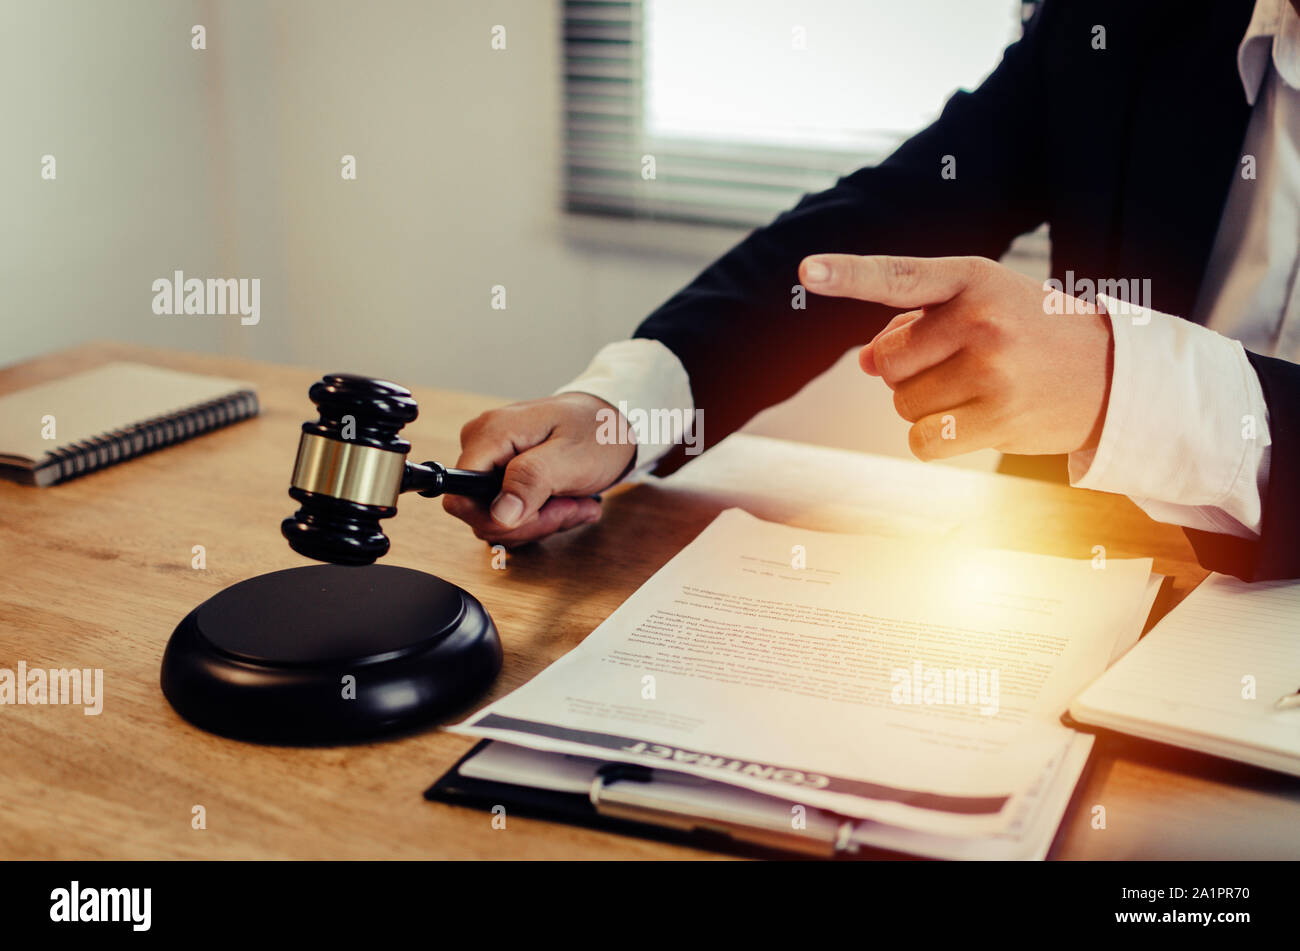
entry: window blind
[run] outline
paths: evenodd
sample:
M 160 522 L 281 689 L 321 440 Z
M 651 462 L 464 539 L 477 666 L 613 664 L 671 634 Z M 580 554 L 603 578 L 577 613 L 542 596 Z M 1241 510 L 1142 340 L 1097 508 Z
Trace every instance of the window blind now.
M 884 158 L 904 136 L 882 134 L 879 141 L 862 151 L 777 146 L 743 142 L 710 142 L 652 136 L 645 120 L 645 12 L 641 0 L 564 0 L 562 7 L 564 72 L 564 207 L 573 213 L 751 227 L 766 223 L 805 194 L 825 189 L 841 175 Z M 1021 16 L 1027 21 L 1036 4 L 1024 3 Z
M 740 226 L 758 226 L 792 205 L 806 192 L 822 190 L 840 174 L 879 156 L 761 146 L 660 140 L 646 134 L 643 113 L 643 9 L 639 0 L 568 0 L 564 5 L 565 207 L 571 212 Z

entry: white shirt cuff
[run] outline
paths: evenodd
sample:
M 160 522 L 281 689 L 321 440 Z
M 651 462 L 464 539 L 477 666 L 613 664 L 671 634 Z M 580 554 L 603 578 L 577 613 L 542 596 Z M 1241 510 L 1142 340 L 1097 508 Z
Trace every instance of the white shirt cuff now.
M 1110 316 L 1114 341 L 1114 359 L 1109 401 L 1098 447 L 1069 454 L 1070 485 L 1127 495 L 1155 520 L 1252 539 L 1259 535 L 1271 444 L 1266 406 L 1259 380 L 1240 343 L 1191 322 L 1103 295 L 1096 295 Z
M 658 340 L 635 338 L 609 344 L 600 350 L 578 378 L 556 390 L 555 394 L 567 392 L 582 392 L 598 397 L 617 409 L 627 424 L 617 426 L 618 438 L 634 439 L 637 447 L 634 466 L 627 479 L 638 477 L 646 472 L 675 445 L 684 443 L 688 454 L 697 454 L 703 446 L 702 422 L 695 410 L 688 376 L 678 357 Z

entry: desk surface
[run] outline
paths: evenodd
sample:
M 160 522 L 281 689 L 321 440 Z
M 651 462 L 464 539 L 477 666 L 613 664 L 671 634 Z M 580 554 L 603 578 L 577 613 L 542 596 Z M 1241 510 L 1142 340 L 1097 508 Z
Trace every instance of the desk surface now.
M 0 370 L 0 394 L 118 358 L 252 380 L 261 389 L 261 417 L 60 486 L 38 489 L 0 482 L 0 666 L 102 667 L 106 700 L 101 716 L 85 716 L 77 706 L 0 707 L 0 858 L 700 858 L 710 853 L 518 818 L 494 831 L 489 814 L 422 800 L 422 791 L 473 744 L 470 739 L 432 730 L 388 742 L 327 749 L 267 748 L 216 738 L 178 719 L 157 686 L 161 655 L 175 622 L 216 591 L 252 575 L 302 564 L 279 536 L 278 524 L 293 508 L 286 491 L 300 424 L 312 411 L 305 391 L 318 372 L 112 344 L 96 344 Z M 825 508 L 766 512 L 716 468 L 714 476 L 611 492 L 602 522 L 511 554 L 507 570 L 492 570 L 490 550 L 435 502 L 411 499 L 387 526 L 394 548 L 385 562 L 430 570 L 476 593 L 499 624 L 506 652 L 505 667 L 487 702 L 523 683 L 575 645 L 729 503 L 814 528 L 832 528 Z M 1122 737 L 1101 737 L 1053 847 L 1053 858 L 1300 857 L 1300 787 L 1292 778 Z M 1153 523 L 1126 499 L 1009 477 L 961 472 L 964 486 L 978 485 L 979 503 L 960 513 L 954 532 L 969 542 L 1081 557 L 1103 544 L 1109 557 L 1153 555 L 1156 570 L 1174 577 L 1174 597 L 1157 608 L 1165 611 L 1204 577 L 1180 531 Z M 499 400 L 416 388 L 422 414 L 407 430 L 419 457 L 454 461 L 461 423 Z M 902 461 L 857 457 L 894 477 Z M 206 570 L 191 568 L 193 545 L 206 547 Z M 193 806 L 205 806 L 207 829 L 191 829 Z M 1091 828 L 1095 805 L 1106 807 L 1106 829 Z

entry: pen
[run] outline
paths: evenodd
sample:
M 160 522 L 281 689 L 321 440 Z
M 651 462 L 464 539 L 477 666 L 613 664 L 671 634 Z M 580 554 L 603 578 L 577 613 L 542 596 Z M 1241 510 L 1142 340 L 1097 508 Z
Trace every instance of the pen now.
M 1300 707 L 1300 689 L 1292 694 L 1286 695 L 1278 699 L 1275 704 L 1275 710 L 1286 710 Z

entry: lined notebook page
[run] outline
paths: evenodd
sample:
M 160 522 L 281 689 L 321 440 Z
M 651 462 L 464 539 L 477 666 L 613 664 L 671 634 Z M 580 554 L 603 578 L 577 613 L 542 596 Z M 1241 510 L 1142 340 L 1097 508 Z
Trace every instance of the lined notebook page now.
M 1300 710 L 1275 711 L 1275 700 L 1300 688 L 1300 582 L 1245 583 L 1214 573 L 1152 630 L 1129 654 L 1080 695 L 1070 709 L 1078 720 L 1254 762 L 1249 750 L 1300 757 Z M 1244 697 L 1247 677 L 1254 677 L 1254 700 Z M 1230 747 L 1243 747 L 1239 756 Z

